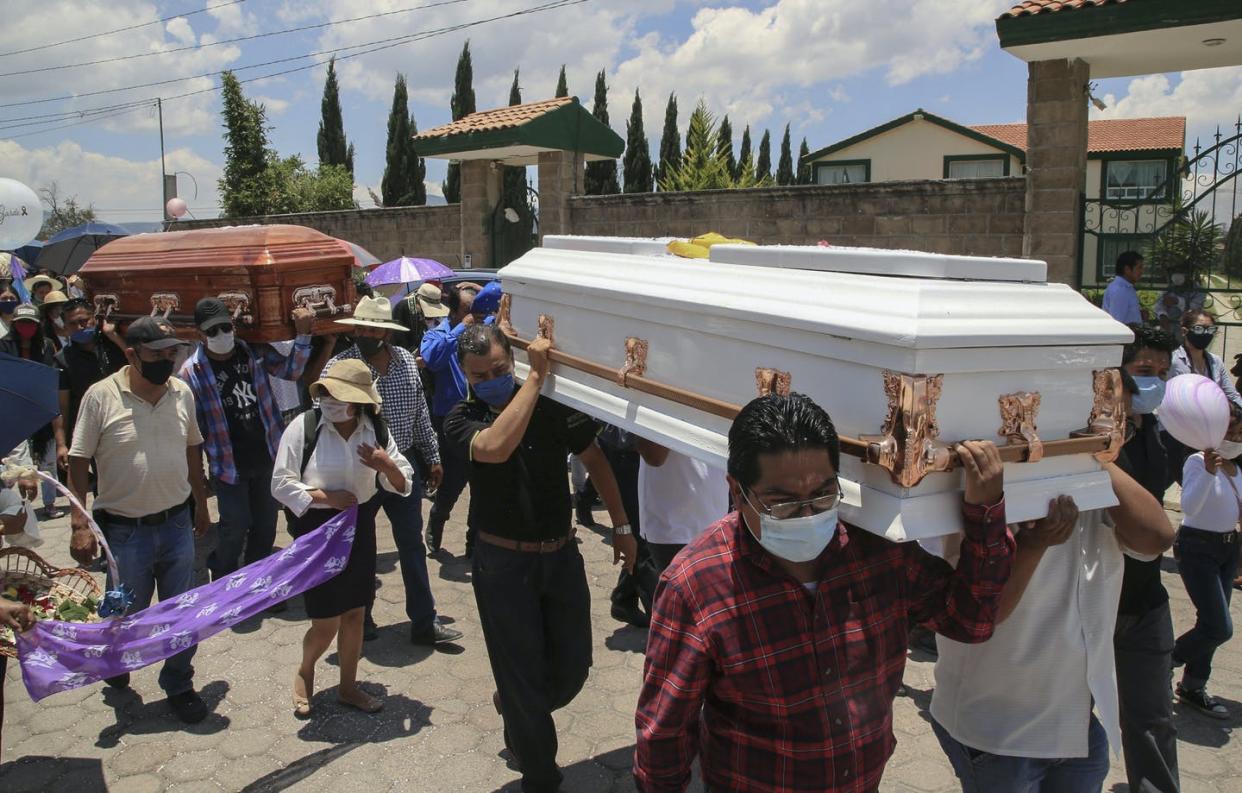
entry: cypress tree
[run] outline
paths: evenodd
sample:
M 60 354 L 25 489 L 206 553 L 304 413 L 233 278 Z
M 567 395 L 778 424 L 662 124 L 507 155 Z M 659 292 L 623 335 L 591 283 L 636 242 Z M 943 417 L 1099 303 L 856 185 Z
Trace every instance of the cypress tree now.
M 659 185 L 663 185 L 670 174 L 679 167 L 681 160 L 681 148 L 677 122 L 678 107 L 675 93 L 670 93 L 665 113 L 661 140 L 659 161 L 656 170 L 656 180 Z
M 653 188 L 652 181 L 652 168 L 648 138 L 645 133 L 641 98 L 638 90 L 636 89 L 630 118 L 627 122 L 627 142 L 624 163 L 624 192 L 629 193 L 651 192 Z
M 353 170 L 353 149 L 347 142 L 343 126 L 343 119 L 339 96 L 339 89 L 334 66 L 335 59 L 331 58 L 329 64 L 321 104 L 321 118 L 317 138 L 318 154 L 320 165 L 338 165 L 346 168 L 352 176 Z
M 769 179 L 771 176 L 771 154 L 770 133 L 766 128 L 760 142 L 755 169 L 755 176 L 760 179 Z
M 405 160 L 408 175 L 406 180 L 410 191 L 410 198 L 409 205 L 421 206 L 426 204 L 427 197 L 425 180 L 426 174 L 425 160 L 417 154 L 416 147 L 413 137 L 418 131 L 415 118 L 412 113 L 409 118 L 409 134 L 406 139 L 408 148 Z
M 566 97 L 569 95 L 566 78 L 565 65 L 563 64 L 560 69 L 560 71 L 555 96 L 557 98 Z
M 507 216 L 501 221 L 503 230 L 499 236 L 502 241 L 503 249 L 496 252 L 494 264 L 501 267 L 525 253 L 531 246 L 532 215 L 527 195 L 526 166 L 504 166 L 503 177 L 503 212 L 510 208 L 519 216 L 516 222 L 510 221 Z M 509 106 L 522 104 L 519 80 L 519 72 L 516 68 L 509 98 Z
M 731 176 L 736 180 L 739 172 L 737 161 L 734 156 L 732 135 L 733 133 L 731 123 L 727 115 L 722 120 L 718 132 L 717 145 L 718 149 L 725 158 Z
M 795 180 L 790 139 L 790 127 L 787 122 L 783 135 L 776 178 L 778 185 L 785 186 L 794 184 Z
M 735 178 L 740 177 L 743 171 L 749 167 L 753 174 L 754 167 L 752 151 L 752 147 L 749 124 L 744 129 L 742 140 L 737 160 L 737 170 L 735 174 Z
M 613 194 L 621 192 L 617 177 L 617 164 L 613 159 L 587 163 L 584 189 L 587 195 L 597 195 Z M 609 117 L 607 107 L 607 88 L 605 71 L 601 70 L 597 75 L 592 115 L 605 125 L 609 125 Z
M 456 121 L 476 111 L 475 96 L 472 84 L 472 60 L 469 47 L 469 40 L 464 45 L 457 64 L 455 78 L 455 88 L 451 100 L 452 120 Z M 460 164 L 450 162 L 443 188 L 444 197 L 448 203 L 460 203 Z
M 389 207 L 406 205 L 405 202 L 410 193 L 411 186 L 409 182 L 410 170 L 406 159 L 411 147 L 407 143 L 411 138 L 410 119 L 408 115 L 408 94 L 406 81 L 404 75 L 397 74 L 387 128 L 386 163 L 381 186 L 382 206 Z
M 804 185 L 812 184 L 810 169 L 810 164 L 808 160 L 810 152 L 806 138 L 804 137 L 801 143 L 798 157 L 797 184 Z
M 264 181 L 267 174 L 268 158 L 265 112 L 263 106 L 245 99 L 238 80 L 230 70 L 222 74 L 223 113 L 225 125 L 225 163 L 222 176 L 218 182 L 222 208 L 226 216 L 245 216 L 265 214 L 268 204 Z

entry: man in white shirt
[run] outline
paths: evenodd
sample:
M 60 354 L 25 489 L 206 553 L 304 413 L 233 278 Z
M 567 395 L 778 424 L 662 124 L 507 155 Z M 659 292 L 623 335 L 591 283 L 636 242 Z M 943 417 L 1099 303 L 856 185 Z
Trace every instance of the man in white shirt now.
M 636 438 L 636 448 L 640 456 L 638 482 L 640 522 L 649 552 L 657 574 L 662 573 L 679 551 L 701 533 L 724 517 L 729 512 L 729 494 L 725 471 L 645 439 Z
M 1140 305 L 1135 286 L 1142 276 L 1144 265 L 1143 257 L 1135 251 L 1125 251 L 1118 256 L 1115 269 L 1116 274 L 1106 289 L 1103 296 L 1103 309 L 1118 321 L 1128 325 L 1141 325 L 1143 321 Z
M 1170 547 L 1174 535 L 1160 503 L 1122 470 L 1112 463 L 1106 464 L 1119 505 L 1081 514 L 1063 544 L 1023 543 L 1020 531 L 1013 571 L 1003 593 L 997 627 L 990 641 L 972 646 L 939 637 L 936 685 L 931 704 L 933 727 L 966 793 L 1099 793 L 1109 768 L 1108 747 L 1121 751 L 1113 639 L 1123 572 L 1123 547 L 1136 554 L 1155 555 Z

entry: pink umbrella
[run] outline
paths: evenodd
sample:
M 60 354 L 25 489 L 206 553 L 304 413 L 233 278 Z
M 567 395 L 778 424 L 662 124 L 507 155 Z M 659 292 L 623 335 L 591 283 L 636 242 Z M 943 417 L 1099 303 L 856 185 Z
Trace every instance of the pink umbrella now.
M 455 275 L 453 270 L 432 259 L 402 257 L 378 266 L 367 276 L 366 281 L 371 286 L 394 284 L 403 284 L 428 280 L 441 279 Z

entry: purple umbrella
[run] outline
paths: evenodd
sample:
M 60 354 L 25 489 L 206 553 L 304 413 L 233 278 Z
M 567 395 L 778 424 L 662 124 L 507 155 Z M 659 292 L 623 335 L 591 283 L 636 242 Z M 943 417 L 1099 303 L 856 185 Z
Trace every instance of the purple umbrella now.
M 402 257 L 378 266 L 367 277 L 365 282 L 372 286 L 407 283 L 447 278 L 456 274 L 453 270 L 432 259 Z

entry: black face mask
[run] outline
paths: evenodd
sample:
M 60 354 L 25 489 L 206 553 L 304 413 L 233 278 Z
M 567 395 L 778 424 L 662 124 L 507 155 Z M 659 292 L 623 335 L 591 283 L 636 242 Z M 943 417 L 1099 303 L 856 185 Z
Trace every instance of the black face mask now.
M 174 361 L 169 359 L 162 359 L 155 361 L 141 361 L 141 366 L 140 370 L 144 379 L 155 385 L 162 385 L 166 383 L 172 375 L 174 367 Z
M 1188 333 L 1186 336 L 1188 342 L 1197 349 L 1204 350 L 1210 345 L 1214 337 L 1214 334 L 1206 334 Z
M 355 337 L 354 342 L 357 346 L 364 357 L 369 358 L 373 356 L 383 348 L 385 341 L 382 339 L 363 337 Z

